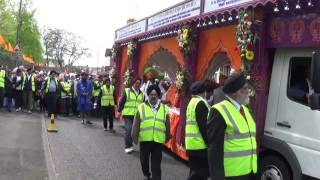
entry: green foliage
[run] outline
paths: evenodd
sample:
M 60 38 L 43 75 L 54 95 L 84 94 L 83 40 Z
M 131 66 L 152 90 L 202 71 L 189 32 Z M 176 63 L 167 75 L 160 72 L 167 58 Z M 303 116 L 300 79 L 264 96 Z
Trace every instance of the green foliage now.
M 29 12 L 25 11 L 21 13 L 22 20 L 20 41 L 20 45 L 24 53 L 25 54 L 32 57 L 34 61 L 38 61 L 43 59 L 42 56 L 43 50 L 42 48 L 40 38 L 41 40 L 41 35 L 37 24 L 35 19 L 34 18 L 34 12 Z
M 34 16 L 35 12 L 32 8 L 32 2 L 29 0 L 22 0 L 21 17 L 19 20 L 19 13 L 15 11 L 19 9 L 19 3 L 14 4 L 12 0 L 0 0 L 0 35 L 4 36 L 7 41 L 11 43 L 13 47 L 16 45 L 16 40 L 18 21 L 20 21 L 21 25 L 19 36 L 20 38 L 20 48 L 24 54 L 31 57 L 37 62 L 41 62 L 43 58 L 42 56 L 43 50 L 41 44 L 41 37 L 38 25 Z
M 3 35 L 6 39 L 8 41 L 12 44 L 14 44 L 16 40 L 16 32 L 17 24 L 16 22 L 14 10 L 12 4 L 7 0 L 0 0 L 0 35 Z

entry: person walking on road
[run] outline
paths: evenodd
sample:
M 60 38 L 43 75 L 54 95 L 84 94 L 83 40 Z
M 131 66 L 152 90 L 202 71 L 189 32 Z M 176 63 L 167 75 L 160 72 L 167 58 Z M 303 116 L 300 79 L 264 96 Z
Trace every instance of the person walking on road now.
M 223 91 L 226 95 L 226 99 L 219 103 L 214 105 L 211 109 L 208 119 L 207 129 L 209 166 L 210 176 L 212 180 L 221 180 L 225 179 L 230 180 L 253 180 L 256 172 L 257 172 L 257 160 L 256 127 L 255 122 L 249 110 L 246 106 L 249 104 L 248 85 L 244 76 L 241 72 L 230 76 L 224 84 Z
M 116 99 L 115 96 L 115 89 L 113 85 L 111 85 L 111 83 L 110 78 L 106 77 L 104 79 L 104 83 L 102 86 L 99 94 L 100 104 L 101 109 L 103 118 L 103 122 L 104 130 L 107 131 L 108 125 L 108 120 L 109 122 L 109 132 L 114 133 L 115 133 L 115 130 L 113 129 L 113 125 L 115 110 Z
M 0 66 L 0 109 L 4 108 L 3 107 L 4 102 L 5 86 L 6 77 L 6 73 L 3 66 L 1 64 Z
M 80 113 L 80 114 L 82 121 L 83 124 L 92 124 L 92 122 L 87 119 L 86 118 L 87 114 L 92 111 L 92 105 L 91 98 L 93 87 L 92 82 L 88 80 L 88 75 L 86 72 L 82 72 L 81 75 L 81 80 L 77 85 L 78 104 L 78 106 L 77 108 Z
M 60 83 L 56 77 L 57 73 L 56 71 L 51 71 L 48 78 L 45 80 L 42 88 L 42 92 L 44 92 L 47 106 L 48 113 L 48 117 L 50 117 L 53 113 L 55 116 L 57 112 L 56 108 L 56 105 L 58 100 L 59 94 L 60 96 L 61 87 Z
M 22 110 L 23 104 L 23 88 L 24 84 L 23 86 L 24 78 L 23 80 L 24 76 L 23 77 L 22 73 L 21 69 L 17 69 L 16 74 L 16 75 L 13 79 L 13 88 L 15 88 L 15 99 L 14 97 L 15 102 L 16 112 L 18 112 Z
M 32 73 L 32 69 L 30 68 L 28 68 L 24 78 L 23 89 L 23 94 L 24 110 L 29 113 L 32 113 L 34 97 L 35 90 L 36 84 L 35 78 Z
M 147 88 L 148 101 L 143 103 L 138 106 L 138 110 L 134 119 L 133 127 L 132 132 L 132 137 L 135 144 L 140 143 L 140 160 L 144 177 L 145 180 L 161 180 L 161 170 L 162 152 L 163 144 L 167 142 L 171 138 L 170 131 L 170 120 L 168 114 L 168 108 L 160 101 L 161 95 L 161 91 L 157 85 L 152 85 Z M 151 174 L 149 168 L 149 163 L 151 156 Z
M 133 86 L 130 88 L 126 88 L 122 95 L 122 97 L 120 101 L 119 106 L 118 112 L 121 112 L 125 122 L 125 131 L 126 129 L 125 138 L 125 151 L 126 153 L 130 153 L 134 151 L 132 141 L 131 133 L 133 121 L 135 115 L 137 111 L 137 107 L 142 103 L 144 102 L 144 95 L 140 90 L 141 80 L 137 78 L 134 82 Z
M 192 98 L 189 103 L 187 107 L 186 118 L 185 137 L 185 141 L 187 153 L 189 158 L 189 162 L 190 172 L 188 180 L 206 180 L 209 176 L 208 160 L 207 149 L 207 139 L 206 130 L 207 118 L 210 107 L 205 98 L 205 85 L 204 81 L 197 81 L 192 84 L 191 88 L 192 94 Z

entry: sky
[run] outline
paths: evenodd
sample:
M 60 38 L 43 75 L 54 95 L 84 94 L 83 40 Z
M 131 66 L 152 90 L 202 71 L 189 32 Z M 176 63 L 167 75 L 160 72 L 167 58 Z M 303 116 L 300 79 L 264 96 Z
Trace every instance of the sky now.
M 36 18 L 40 28 L 49 27 L 63 29 L 74 33 L 85 39 L 87 48 L 90 48 L 92 56 L 89 58 L 79 60 L 76 64 L 79 65 L 88 65 L 92 67 L 103 66 L 107 65 L 108 60 L 104 55 L 106 48 L 111 48 L 114 42 L 114 38 L 115 30 L 126 25 L 127 18 L 134 18 L 137 20 L 144 18 L 182 1 L 183 0 L 33 0 L 33 6 L 36 10 Z

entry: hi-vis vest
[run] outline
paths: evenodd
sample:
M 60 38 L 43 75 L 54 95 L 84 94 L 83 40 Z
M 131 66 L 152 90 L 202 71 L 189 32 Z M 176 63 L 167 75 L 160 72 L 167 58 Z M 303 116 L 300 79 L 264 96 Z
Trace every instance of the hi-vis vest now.
M 35 92 L 35 78 L 32 74 L 31 76 L 31 84 L 32 92 Z M 29 81 L 29 79 L 28 75 L 25 74 L 24 77 L 24 81 L 22 83 L 22 87 L 24 88 L 27 81 Z
M 98 81 L 94 81 L 94 83 L 97 87 L 98 88 L 94 88 L 92 92 L 92 96 L 94 97 L 98 97 L 99 95 L 100 89 L 100 85 Z
M 52 79 L 48 78 L 46 86 L 45 93 L 48 93 L 50 85 L 51 80 Z M 56 88 L 56 93 L 58 89 L 58 80 L 55 78 L 54 77 Z
M 140 142 L 151 141 L 163 144 L 165 143 L 166 135 L 166 124 L 165 126 L 167 111 L 165 105 L 161 104 L 155 116 L 150 106 L 144 103 L 143 103 L 138 106 L 138 112 L 140 116 L 141 121 L 140 125 L 139 140 Z
M 0 88 L 4 88 L 5 86 L 5 71 L 4 70 L 0 70 Z
M 244 109 L 245 119 L 232 103 L 226 100 L 225 100 L 220 103 L 214 105 L 213 108 L 217 109 L 224 119 L 227 126 L 225 131 L 224 146 L 224 164 L 225 176 L 228 177 L 246 175 L 252 172 L 255 173 L 257 172 L 256 135 L 256 126 L 254 121 L 248 109 L 244 106 L 241 107 Z
M 193 97 L 190 101 L 187 108 L 186 117 L 185 138 L 186 150 L 202 150 L 207 148 L 207 146 L 204 141 L 202 136 L 199 130 L 198 124 L 197 124 L 195 111 L 196 107 L 199 102 L 204 101 L 199 97 Z M 209 111 L 209 106 L 208 109 Z
M 127 116 L 135 116 L 135 115 L 137 111 L 138 106 L 142 103 L 143 103 L 144 97 L 143 93 L 141 91 L 140 93 L 137 97 L 136 94 L 129 89 L 131 88 L 127 88 L 125 89 L 126 97 L 126 101 L 123 109 L 121 113 L 122 115 Z
M 71 84 L 67 82 L 61 82 L 61 85 L 64 91 L 61 91 L 61 97 L 66 97 L 72 95 L 70 94 Z M 65 91 L 67 92 L 64 92 Z
M 101 88 L 102 95 L 101 100 L 101 106 L 113 106 L 115 105 L 113 93 L 114 91 L 114 86 L 110 85 L 110 86 L 108 89 L 106 85 L 103 85 Z

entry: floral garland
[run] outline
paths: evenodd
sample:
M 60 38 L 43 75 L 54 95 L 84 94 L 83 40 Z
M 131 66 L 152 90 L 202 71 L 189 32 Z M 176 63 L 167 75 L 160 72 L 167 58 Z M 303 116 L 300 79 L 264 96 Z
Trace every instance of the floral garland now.
M 117 56 L 119 52 L 119 45 L 115 43 L 112 47 L 111 52 L 111 59 L 116 60 Z
M 250 62 L 254 60 L 254 46 L 259 38 L 258 37 L 253 26 L 253 15 L 247 11 L 242 9 L 239 13 L 239 22 L 237 26 L 237 28 L 236 35 L 238 44 L 238 48 L 240 51 L 240 53 L 243 65 L 243 70 L 247 73 L 245 74 L 250 74 Z
M 132 72 L 128 69 L 130 68 L 128 68 L 125 73 L 124 76 L 124 81 L 125 87 L 130 87 L 130 86 L 132 79 Z
M 137 47 L 136 42 L 132 41 L 130 41 L 127 46 L 127 54 L 129 57 L 133 57 L 132 56 L 136 48 Z
M 180 31 L 178 32 L 178 36 L 177 38 L 180 50 L 182 51 L 185 56 L 188 56 L 190 52 L 192 43 L 191 30 L 189 26 L 185 25 L 184 27 L 183 25 L 182 31 Z
M 190 74 L 187 68 L 185 67 L 181 67 L 176 73 L 175 84 L 178 90 L 182 93 L 186 93 L 189 87 L 190 78 Z
M 238 49 L 240 52 L 242 63 L 242 70 L 249 84 L 249 89 L 251 96 L 254 96 L 255 92 L 255 86 L 253 81 L 251 77 L 252 75 L 251 69 L 252 63 L 255 57 L 254 56 L 254 47 L 256 43 L 259 38 L 257 34 L 253 25 L 254 24 L 254 20 L 253 13 L 245 10 L 241 10 L 239 13 L 239 22 L 237 26 L 236 33 L 237 40 L 238 44 Z

